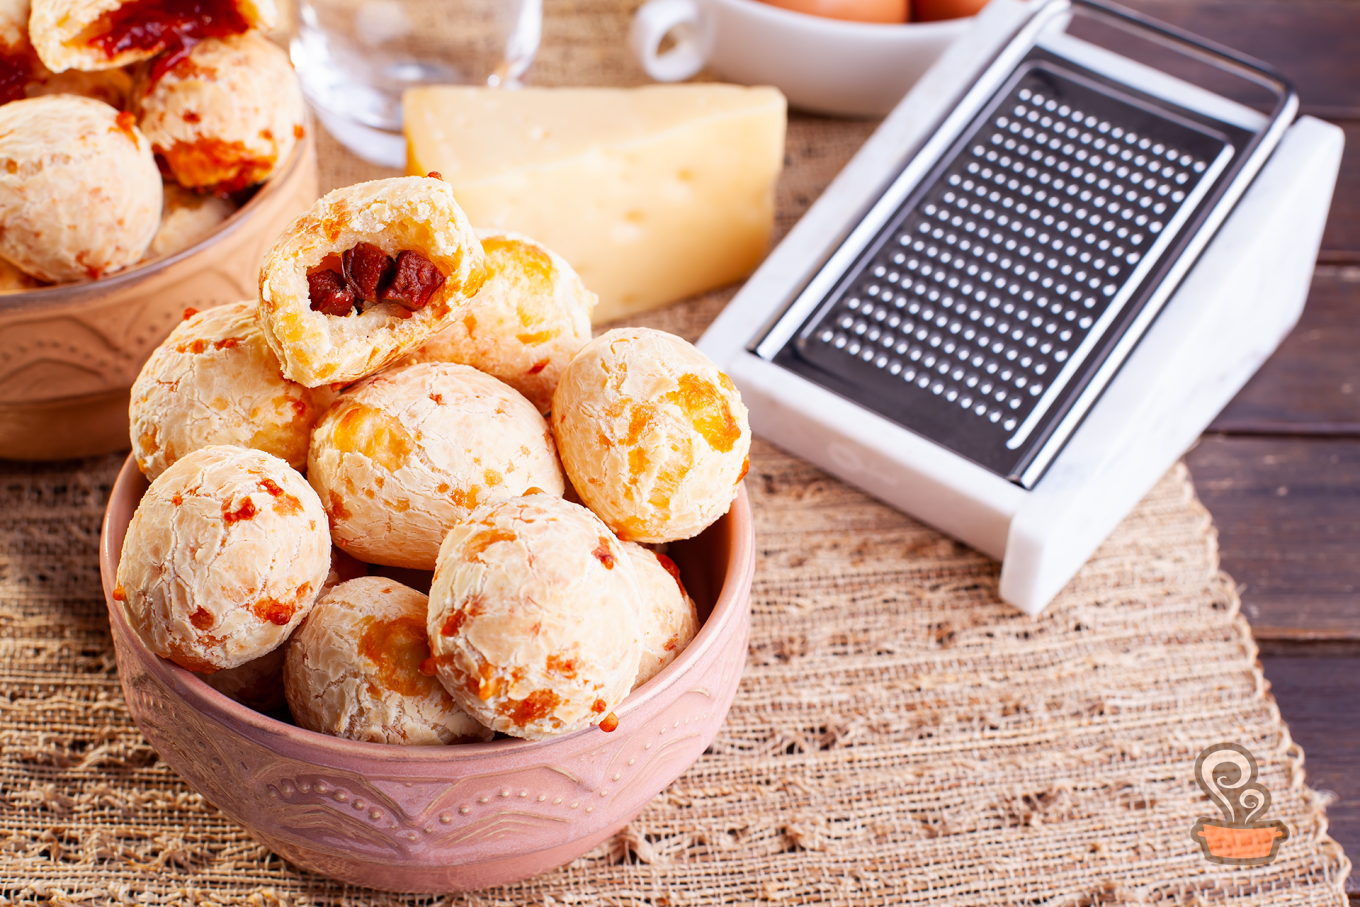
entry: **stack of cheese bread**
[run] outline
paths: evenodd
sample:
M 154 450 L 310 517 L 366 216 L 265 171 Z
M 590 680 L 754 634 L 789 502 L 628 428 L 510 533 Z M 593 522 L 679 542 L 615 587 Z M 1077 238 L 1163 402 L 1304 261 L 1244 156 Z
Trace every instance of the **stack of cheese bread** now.
M 696 535 L 726 512 L 747 469 L 750 437 L 745 410 L 731 381 L 684 339 L 649 329 L 617 329 L 590 340 L 590 315 L 596 299 L 566 261 L 533 240 L 517 234 L 473 231 L 446 182 L 433 174 L 365 183 L 332 192 L 296 221 L 263 257 L 259 299 L 194 313 L 153 354 L 131 392 L 131 439 L 138 464 L 152 482 L 125 537 L 115 594 L 147 647 L 255 708 L 274 709 L 283 697 L 296 723 L 324 733 L 373 742 L 431 744 L 487 739 L 496 732 L 535 740 L 592 726 L 613 730 L 619 702 L 671 662 L 698 630 L 698 616 L 674 564 L 656 546 Z
M 98 278 L 189 247 L 215 230 L 250 192 L 282 166 L 304 133 L 304 107 L 298 83 L 285 52 L 260 33 L 278 22 L 274 0 L 0 0 L 0 224 L 0 292 Z

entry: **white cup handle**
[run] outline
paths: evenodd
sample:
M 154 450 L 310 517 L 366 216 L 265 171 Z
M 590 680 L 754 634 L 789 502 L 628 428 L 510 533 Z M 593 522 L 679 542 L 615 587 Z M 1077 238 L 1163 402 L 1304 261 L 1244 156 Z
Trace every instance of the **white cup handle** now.
M 706 55 L 699 36 L 699 10 L 695 0 L 649 0 L 635 14 L 630 30 L 629 43 L 634 53 L 648 75 L 657 81 L 668 82 L 680 81 L 696 75 L 704 66 Z M 675 46 L 663 54 L 657 54 L 662 41 L 667 34 L 674 32 Z

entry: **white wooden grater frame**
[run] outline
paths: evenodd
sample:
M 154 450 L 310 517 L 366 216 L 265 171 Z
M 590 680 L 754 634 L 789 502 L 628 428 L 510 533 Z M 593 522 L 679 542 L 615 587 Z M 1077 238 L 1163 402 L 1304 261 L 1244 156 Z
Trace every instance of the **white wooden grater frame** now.
M 961 95 L 1009 51 L 1017 59 L 1044 33 L 1064 26 L 1065 0 L 992 0 L 969 33 L 958 40 L 900 103 L 702 337 L 698 346 L 732 377 L 744 396 L 755 433 L 1001 561 L 1000 598 L 1034 615 L 1044 609 L 1121 520 L 1186 450 L 1292 329 L 1302 311 L 1340 162 L 1343 136 L 1339 128 L 1305 116 L 1294 123 L 1196 260 L 1138 344 L 1033 489 L 1029 491 L 764 358 L 753 349 L 830 254 L 852 233 L 883 189 L 885 178 L 904 169 L 904 149 L 929 149 L 933 130 L 954 111 Z

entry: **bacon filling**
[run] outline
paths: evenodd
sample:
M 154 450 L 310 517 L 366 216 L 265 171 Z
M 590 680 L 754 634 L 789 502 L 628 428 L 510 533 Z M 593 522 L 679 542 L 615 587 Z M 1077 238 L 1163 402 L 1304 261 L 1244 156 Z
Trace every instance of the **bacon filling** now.
M 0 54 L 0 105 L 25 98 L 25 88 L 31 77 L 31 68 L 28 60 L 21 56 Z
M 328 315 L 345 316 L 381 303 L 395 303 L 404 318 L 425 307 L 433 296 L 444 284 L 445 278 L 434 264 L 415 251 L 401 251 L 394 260 L 374 244 L 362 242 L 340 255 L 340 271 L 325 267 L 308 275 L 311 309 Z

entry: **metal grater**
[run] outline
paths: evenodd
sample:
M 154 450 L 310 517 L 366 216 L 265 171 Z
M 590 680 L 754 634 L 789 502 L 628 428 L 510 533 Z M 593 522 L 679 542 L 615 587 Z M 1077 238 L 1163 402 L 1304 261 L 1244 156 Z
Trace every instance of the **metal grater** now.
M 926 183 L 915 190 L 814 314 L 775 358 L 788 369 L 816 377 L 881 414 L 1026 487 L 1032 487 L 1065 439 L 1061 421 L 1080 417 L 1071 404 L 1112 352 L 1156 287 L 1159 263 L 1176 254 L 1200 213 L 1222 193 L 1224 173 L 1253 136 L 1246 130 L 1177 111 L 1036 48 L 973 122 Z
M 1299 100 L 1286 82 L 1263 65 L 1108 4 L 1087 0 L 992 0 L 968 32 L 924 76 L 710 327 L 698 344 L 737 382 L 757 433 L 1001 560 L 1000 596 L 1034 613 L 1043 608 L 1119 520 L 1172 464 L 1292 327 L 1303 304 L 1340 157 L 1340 131 L 1306 117 L 1293 124 Z
M 982 107 L 926 178 L 916 185 L 865 249 L 771 358 L 1028 489 L 1034 486 L 1095 397 L 1086 392 L 1107 363 L 1117 365 L 1149 322 L 1136 317 L 1157 299 L 1169 263 L 1184 251 L 1244 165 L 1258 132 L 1175 105 L 1035 46 Z M 795 319 L 811 300 L 800 300 Z

